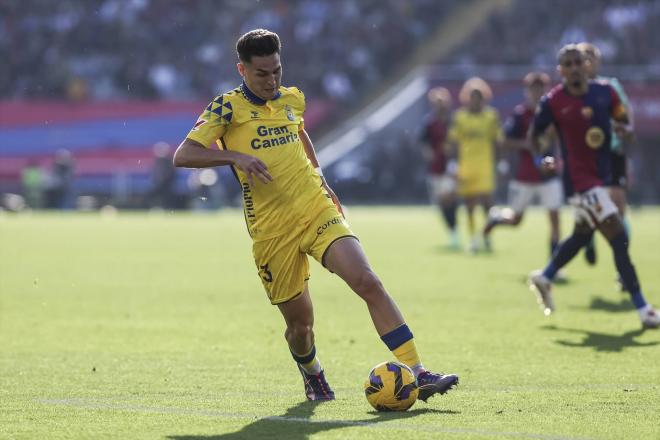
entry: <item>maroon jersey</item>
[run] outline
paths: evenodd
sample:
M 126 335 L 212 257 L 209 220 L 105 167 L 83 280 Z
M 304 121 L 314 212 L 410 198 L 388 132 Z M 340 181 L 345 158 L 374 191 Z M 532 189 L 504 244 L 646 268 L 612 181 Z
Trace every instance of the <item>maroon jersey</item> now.
M 446 172 L 447 158 L 445 152 L 445 144 L 447 136 L 448 126 L 447 122 L 435 117 L 428 117 L 421 138 L 422 141 L 430 145 L 433 153 L 433 157 L 429 164 L 428 170 L 430 174 L 442 174 Z
M 534 109 L 529 108 L 526 104 L 519 104 L 514 108 L 513 112 L 506 121 L 504 125 L 504 129 L 506 137 L 516 139 L 525 139 L 534 116 Z M 518 154 L 518 166 L 515 179 L 521 182 L 530 183 L 540 183 L 544 178 L 535 164 L 532 153 L 528 150 L 519 149 Z
M 562 84 L 558 85 L 542 98 L 533 122 L 533 133 L 537 135 L 543 132 L 552 122 L 556 126 L 560 141 L 564 163 L 564 186 L 568 196 L 576 192 L 583 192 L 598 186 L 605 186 L 611 183 L 612 175 L 612 165 L 611 136 L 612 130 L 611 119 L 625 115 L 625 108 L 615 90 L 608 84 L 589 81 L 587 92 L 581 96 L 574 96 L 568 93 Z

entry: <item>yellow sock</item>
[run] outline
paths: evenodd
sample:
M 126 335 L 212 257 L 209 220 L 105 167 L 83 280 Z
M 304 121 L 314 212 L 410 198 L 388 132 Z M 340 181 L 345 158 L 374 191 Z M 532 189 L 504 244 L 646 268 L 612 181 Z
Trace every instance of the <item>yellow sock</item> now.
M 307 354 L 301 356 L 296 354 L 291 351 L 291 353 L 295 361 L 309 374 L 319 374 L 321 371 L 321 367 L 320 362 L 316 354 L 316 349 L 314 345 Z
M 415 344 L 414 339 L 410 339 L 392 351 L 394 355 L 398 360 L 411 368 L 417 374 L 419 369 L 423 369 L 419 355 Z

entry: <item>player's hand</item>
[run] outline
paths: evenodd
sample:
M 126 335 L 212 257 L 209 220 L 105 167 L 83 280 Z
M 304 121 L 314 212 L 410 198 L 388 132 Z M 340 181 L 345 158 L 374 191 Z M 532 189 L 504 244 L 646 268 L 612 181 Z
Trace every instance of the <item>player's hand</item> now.
M 253 186 L 254 182 L 253 175 L 265 184 L 273 180 L 273 178 L 267 170 L 266 164 L 261 160 L 256 157 L 247 154 L 237 153 L 237 154 L 232 163 L 243 172 L 246 176 L 250 185 Z
M 613 125 L 613 129 L 614 131 L 624 143 L 628 143 L 632 140 L 633 132 L 629 124 L 625 124 L 620 122 L 615 121 Z
M 549 156 L 542 159 L 539 169 L 542 174 L 548 176 L 557 174 L 557 165 L 554 157 L 549 157 Z
M 339 199 L 334 192 L 327 184 L 324 178 L 322 178 L 323 180 L 323 186 L 326 191 L 342 216 L 342 217 L 346 218 L 341 204 L 339 200 Z

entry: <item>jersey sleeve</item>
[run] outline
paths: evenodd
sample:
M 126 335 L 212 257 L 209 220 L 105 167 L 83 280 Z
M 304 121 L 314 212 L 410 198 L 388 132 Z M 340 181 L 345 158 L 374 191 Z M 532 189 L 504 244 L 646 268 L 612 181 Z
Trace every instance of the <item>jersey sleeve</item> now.
M 532 123 L 532 135 L 537 136 L 543 133 L 553 121 L 553 116 L 552 111 L 550 105 L 550 100 L 548 95 L 544 95 L 541 99 L 534 116 Z
M 214 98 L 197 120 L 195 124 L 186 137 L 191 139 L 209 148 L 213 147 L 216 141 L 224 135 L 231 124 L 232 116 L 232 105 L 225 95 L 221 95 Z
M 613 119 L 618 120 L 626 119 L 628 115 L 626 107 L 620 98 L 619 94 L 613 86 L 607 85 L 610 91 L 611 103 L 611 115 Z
M 290 89 L 297 98 L 299 108 L 297 109 L 300 113 L 300 120 L 299 131 L 305 130 L 304 119 L 304 113 L 306 110 L 306 99 L 304 94 L 301 90 L 296 87 L 290 87 Z
M 447 136 L 448 140 L 455 143 L 459 143 L 461 139 L 461 122 L 460 124 L 461 119 L 460 112 L 457 112 L 452 120 Z
M 514 111 L 511 115 L 509 115 L 505 121 L 504 126 L 504 132 L 507 138 L 520 139 L 525 137 L 527 134 L 522 132 L 523 125 L 522 116 L 520 113 Z
M 493 109 L 492 115 L 492 119 L 493 139 L 495 141 L 502 141 L 504 138 L 504 134 L 503 132 L 499 114 L 497 110 Z

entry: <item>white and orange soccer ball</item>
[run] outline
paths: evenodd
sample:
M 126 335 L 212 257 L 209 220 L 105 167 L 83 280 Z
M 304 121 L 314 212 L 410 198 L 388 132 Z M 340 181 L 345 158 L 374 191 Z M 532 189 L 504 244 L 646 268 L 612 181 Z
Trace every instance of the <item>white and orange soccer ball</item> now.
M 400 362 L 384 362 L 377 365 L 372 369 L 364 385 L 365 395 L 370 404 L 378 411 L 405 411 L 411 407 L 417 399 L 419 391 L 414 373 L 409 367 L 401 363 Z

